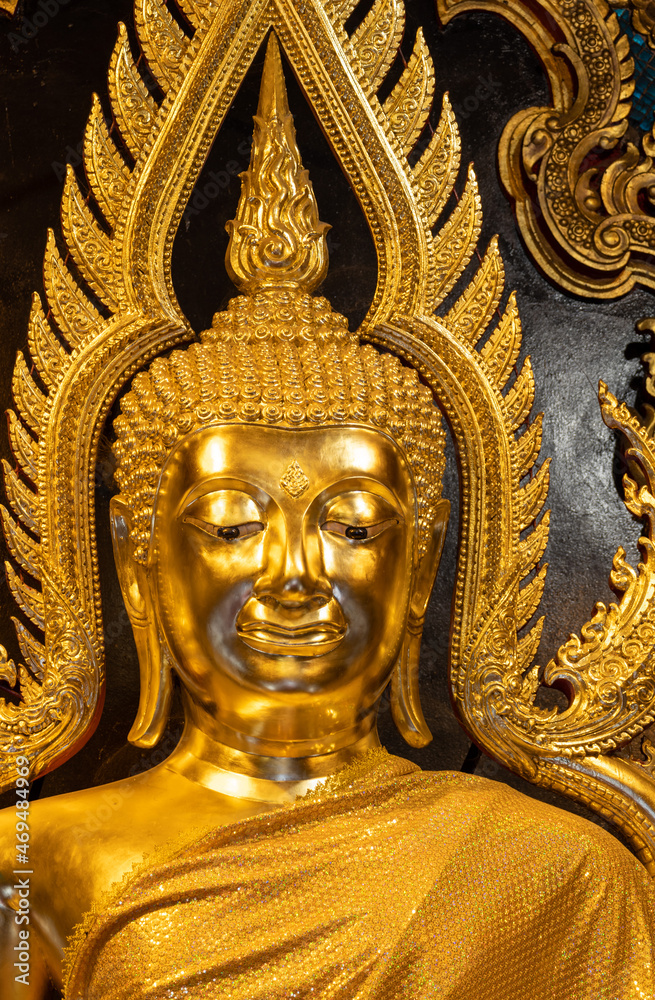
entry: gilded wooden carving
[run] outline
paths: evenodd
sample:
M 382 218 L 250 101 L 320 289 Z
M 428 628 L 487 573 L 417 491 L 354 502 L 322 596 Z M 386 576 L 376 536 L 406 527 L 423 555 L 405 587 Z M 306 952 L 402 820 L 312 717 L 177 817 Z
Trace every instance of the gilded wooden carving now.
M 626 483 L 627 506 L 649 524 L 638 571 L 617 554 L 611 581 L 621 596 L 618 605 L 599 607 L 579 640 L 571 639 L 542 673 L 533 663 L 542 621 L 533 622 L 544 586 L 548 515 L 542 515 L 548 487 L 548 462 L 536 467 L 541 441 L 541 417 L 529 423 L 535 386 L 529 358 L 519 366 L 521 327 L 513 293 L 494 326 L 504 289 L 503 266 L 496 240 L 468 275 L 481 227 L 481 205 L 472 168 L 455 209 L 441 217 L 458 177 L 460 147 L 457 125 L 446 97 L 437 130 L 415 166 L 407 160 L 428 118 L 435 88 L 432 61 L 419 31 L 405 71 L 383 105 L 376 94 L 397 52 L 405 21 L 402 0 L 379 0 L 350 37 L 343 28 L 353 2 L 250 0 L 223 5 L 207 0 L 179 0 L 195 31 L 185 38 L 162 2 L 137 0 L 135 21 L 141 48 L 164 96 L 158 104 L 140 70 L 122 25 L 108 72 L 114 131 L 97 98 L 87 124 L 84 167 L 101 226 L 70 169 L 62 200 L 62 245 L 50 232 L 44 264 L 45 302 L 35 295 L 28 334 L 29 360 L 19 353 L 13 383 L 16 408 L 9 425 L 18 470 L 5 466 L 8 505 L 2 517 L 12 560 L 6 567 L 14 598 L 34 629 L 15 621 L 25 665 L 2 660 L 0 677 L 21 684 L 22 703 L 0 706 L 4 787 L 11 785 L 16 757 L 28 757 L 32 776 L 43 774 L 71 755 L 90 736 L 102 708 L 104 660 L 92 489 L 100 429 L 118 390 L 154 356 L 196 337 L 176 300 L 170 265 L 173 238 L 204 161 L 256 52 L 273 29 L 357 196 L 373 237 L 378 259 L 378 285 L 358 337 L 393 352 L 423 374 L 448 422 L 459 456 L 463 512 L 451 644 L 450 682 L 455 709 L 471 737 L 490 754 L 535 783 L 555 787 L 612 817 L 655 874 L 655 785 L 648 769 L 607 755 L 655 719 L 653 518 L 655 462 L 651 439 L 636 418 L 601 386 L 602 417 L 626 435 L 645 481 Z M 560 51 L 542 26 L 533 40 L 550 67 L 558 108 L 526 113 L 507 126 L 505 184 L 533 178 L 539 190 L 560 192 L 547 221 L 567 252 L 593 271 L 584 294 L 617 295 L 638 280 L 650 284 L 650 218 L 627 210 L 650 185 L 650 167 L 629 168 L 629 152 L 607 169 L 598 194 L 583 159 L 595 145 L 619 141 L 630 87 L 630 63 L 613 14 L 588 0 L 558 5 L 579 12 Z M 574 267 L 546 253 L 530 196 L 513 190 L 535 254 L 540 253 L 564 288 L 582 290 Z M 565 685 L 571 702 L 564 712 L 538 709 L 534 698 L 540 683 Z M 254 251 L 239 229 L 233 237 L 229 267 L 241 278 Z M 297 258 L 321 272 L 321 244 L 310 240 Z M 430 739 L 421 717 L 410 739 L 418 746 Z M 475 5 L 442 0 L 443 17 Z M 289 468 L 288 490 L 299 490 L 302 472 Z M 511 16 L 527 30 L 527 11 L 518 3 Z M 30 374 L 32 362 L 48 392 L 43 393 Z M 581 169 L 572 189 L 569 181 L 571 161 Z M 468 279 L 454 298 L 450 296 L 465 271 Z M 391 697 L 400 715 L 398 689 Z
M 504 187 L 514 202 L 518 226 L 535 263 L 561 288 L 587 298 L 613 298 L 624 294 L 636 285 L 655 287 L 655 170 L 653 166 L 655 143 L 652 132 L 644 136 L 640 147 L 625 138 L 634 84 L 630 46 L 606 0 L 542 0 L 507 4 L 498 0 L 436 0 L 440 16 L 445 24 L 462 11 L 487 10 L 500 14 L 525 35 L 541 61 L 551 89 L 552 103 L 546 107 L 521 110 L 506 126 L 499 144 L 499 166 Z

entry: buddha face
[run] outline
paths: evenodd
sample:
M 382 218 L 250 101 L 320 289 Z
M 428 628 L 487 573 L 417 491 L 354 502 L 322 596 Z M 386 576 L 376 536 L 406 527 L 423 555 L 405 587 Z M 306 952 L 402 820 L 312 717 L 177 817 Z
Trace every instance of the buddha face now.
M 376 703 L 388 681 L 404 636 L 417 568 L 414 561 L 416 524 L 414 482 L 401 450 L 386 434 L 361 426 L 288 429 L 237 424 L 205 427 L 178 442 L 165 465 L 155 505 L 150 556 L 137 584 L 156 621 L 187 695 L 189 710 L 205 733 L 239 749 L 294 755 L 337 749 L 365 727 L 374 725 Z
M 415 524 L 413 481 L 399 448 L 385 435 L 360 427 L 292 430 L 245 425 L 206 428 L 187 437 L 174 450 L 164 470 L 154 515 L 152 566 L 157 617 L 183 683 L 209 716 L 235 732 L 258 730 L 270 740 L 289 738 L 291 716 L 296 737 L 306 741 L 330 729 L 347 729 L 380 697 L 401 644 L 409 601 Z

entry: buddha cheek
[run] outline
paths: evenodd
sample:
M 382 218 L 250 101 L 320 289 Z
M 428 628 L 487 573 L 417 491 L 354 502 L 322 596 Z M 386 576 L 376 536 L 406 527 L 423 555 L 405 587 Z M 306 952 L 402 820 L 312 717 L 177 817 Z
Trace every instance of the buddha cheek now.
M 195 608 L 197 633 L 203 637 L 203 645 L 207 661 L 215 669 L 224 666 L 234 675 L 239 675 L 242 670 L 240 661 L 244 655 L 236 629 L 237 615 L 252 595 L 255 580 L 258 575 L 257 559 L 253 559 L 254 553 L 249 553 L 251 558 L 242 558 L 242 551 L 235 557 L 228 551 L 225 558 L 221 558 L 222 553 L 209 565 L 201 568 L 204 572 L 203 593 Z
M 348 627 L 341 654 L 350 674 L 360 675 L 365 671 L 375 684 L 377 675 L 381 679 L 393 664 L 404 632 L 409 596 L 409 586 L 411 575 L 411 558 L 407 554 L 407 539 L 404 530 L 387 532 L 371 545 L 347 546 L 342 542 L 325 552 L 327 573 L 330 577 L 334 594 L 343 611 Z
M 208 683 L 225 669 L 235 677 L 241 673 L 240 658 L 242 654 L 235 624 L 238 613 L 252 594 L 254 582 L 259 574 L 263 556 L 261 544 L 255 541 L 242 543 L 237 547 L 210 538 L 209 543 L 198 533 L 189 546 L 187 538 L 179 547 L 175 564 L 185 571 L 170 575 L 166 598 L 168 635 L 172 642 L 174 653 L 184 660 L 185 671 Z
M 215 671 L 221 667 L 237 678 L 244 672 L 243 659 L 243 648 L 236 630 L 236 619 L 244 605 L 253 594 L 253 582 L 250 576 L 237 582 L 226 590 L 214 592 L 213 599 L 203 615 L 203 620 L 200 624 L 205 641 L 206 658 L 213 666 Z

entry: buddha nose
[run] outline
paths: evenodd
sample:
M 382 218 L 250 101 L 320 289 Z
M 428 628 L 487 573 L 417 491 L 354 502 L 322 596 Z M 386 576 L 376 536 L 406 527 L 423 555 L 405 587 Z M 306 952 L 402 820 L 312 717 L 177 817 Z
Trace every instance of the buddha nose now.
M 324 570 L 318 539 L 299 536 L 280 539 L 282 550 L 277 552 L 278 572 L 271 575 L 270 582 L 258 596 L 265 603 L 274 603 L 288 609 L 300 608 L 315 610 L 325 606 L 332 598 L 332 591 Z

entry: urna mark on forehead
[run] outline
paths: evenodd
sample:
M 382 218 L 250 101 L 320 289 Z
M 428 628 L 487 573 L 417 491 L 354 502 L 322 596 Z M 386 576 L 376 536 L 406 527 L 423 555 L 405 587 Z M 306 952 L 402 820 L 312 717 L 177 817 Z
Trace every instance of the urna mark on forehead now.
M 377 429 L 354 424 L 311 428 L 264 427 L 256 424 L 217 424 L 196 430 L 178 442 L 171 453 L 162 472 L 155 512 L 173 516 L 194 499 L 211 491 L 239 487 L 251 488 L 284 504 L 295 502 L 305 507 L 318 496 L 350 490 L 369 490 L 413 513 L 415 506 L 415 479 L 402 450 L 391 437 Z

